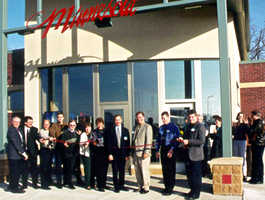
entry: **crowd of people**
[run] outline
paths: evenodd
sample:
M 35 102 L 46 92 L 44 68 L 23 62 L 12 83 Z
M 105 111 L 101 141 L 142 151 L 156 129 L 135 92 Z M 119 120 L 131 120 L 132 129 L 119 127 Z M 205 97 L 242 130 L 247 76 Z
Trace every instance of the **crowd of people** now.
M 31 174 L 33 188 L 38 189 L 51 190 L 50 186 L 54 185 L 60 189 L 64 187 L 75 189 L 72 179 L 73 174 L 76 178 L 77 184 L 89 190 L 94 189 L 103 192 L 109 188 L 106 184 L 108 167 L 111 162 L 113 178 L 113 191 L 118 193 L 122 190 L 127 192 L 129 188 L 125 186 L 125 170 L 126 162 L 132 156 L 138 188 L 136 191 L 145 194 L 149 192 L 150 186 L 150 176 L 149 172 L 150 158 L 152 154 L 151 150 L 155 145 L 156 157 L 161 159 L 164 188 L 161 192 L 165 195 L 171 195 L 175 186 L 176 172 L 176 161 L 179 156 L 184 157 L 187 179 L 190 191 L 187 195 L 187 199 L 198 199 L 200 195 L 204 162 L 212 158 L 222 157 L 222 120 L 221 116 L 215 116 L 215 125 L 214 134 L 208 134 L 208 128 L 203 122 L 202 117 L 192 110 L 188 114 L 187 122 L 182 135 L 178 126 L 171 122 L 169 113 L 164 111 L 161 115 L 162 124 L 159 128 L 155 144 L 153 144 L 153 130 L 151 125 L 147 123 L 143 112 L 136 112 L 136 125 L 132 136 L 123 124 L 122 116 L 117 114 L 114 118 L 114 125 L 110 128 L 105 128 L 103 118 L 96 118 L 96 128 L 92 130 L 92 124 L 86 122 L 77 124 L 75 120 L 71 120 L 65 125 L 63 113 L 57 112 L 57 123 L 52 124 L 48 119 L 44 119 L 40 130 L 33 126 L 33 120 L 31 116 L 26 116 L 22 125 L 19 116 L 12 117 L 12 124 L 9 128 L 7 134 L 8 145 L 7 149 L 10 173 L 8 191 L 15 193 L 24 193 L 28 185 L 28 175 Z M 259 111 L 252 111 L 252 121 L 246 120 L 243 113 L 238 113 L 237 122 L 233 127 L 233 155 L 244 158 L 244 170 L 247 165 L 251 173 L 251 178 L 250 182 L 255 184 L 262 183 L 264 171 L 262 158 L 265 144 L 264 127 Z M 210 153 L 206 151 L 209 137 L 213 138 L 213 143 Z M 84 179 L 81 177 L 80 162 L 84 167 Z M 41 186 L 38 186 L 38 178 L 40 174 Z M 55 182 L 53 178 L 53 168 L 56 178 Z M 40 165 L 38 169 L 38 155 L 40 159 Z M 22 186 L 18 183 L 22 177 Z M 245 179 L 248 175 L 244 171 Z

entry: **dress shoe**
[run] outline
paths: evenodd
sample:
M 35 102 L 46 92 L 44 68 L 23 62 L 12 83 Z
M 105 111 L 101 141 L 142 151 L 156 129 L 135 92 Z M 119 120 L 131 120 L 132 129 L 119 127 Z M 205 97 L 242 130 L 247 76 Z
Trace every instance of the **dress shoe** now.
M 62 184 L 56 184 L 56 186 L 58 189 L 62 189 L 63 188 Z
M 248 182 L 251 184 L 258 184 L 259 181 L 257 180 L 252 179 Z
M 121 188 L 120 186 L 120 190 L 124 191 L 128 191 L 130 190 L 126 187 L 122 186 Z
M 67 188 L 71 189 L 75 189 L 75 187 L 71 184 L 70 184 L 66 186 Z
M 116 188 L 117 189 L 114 189 L 115 194 L 116 193 L 120 193 L 120 190 Z
M 51 181 L 49 182 L 49 186 L 56 186 L 55 182 Z
M 185 194 L 186 197 L 192 197 L 193 195 L 193 194 L 190 190 L 190 192 Z
M 173 193 L 173 190 L 171 189 L 170 189 L 166 190 L 166 192 L 162 195 L 169 196 Z
M 254 181 L 249 183 L 254 184 L 263 184 L 263 181 L 256 181 L 254 182 Z
M 199 196 L 193 195 L 187 198 L 189 200 L 198 200 L 199 198 Z
M 27 189 L 29 187 L 27 185 L 23 185 L 22 187 L 21 185 L 21 189 Z
M 39 189 L 41 187 L 36 184 L 34 184 L 31 186 L 35 189 Z
M 161 193 L 165 196 L 169 196 L 173 193 L 169 191 L 167 192 Z
M 90 188 L 96 190 L 96 189 L 95 185 L 92 186 L 91 184 Z
M 148 190 L 142 189 L 140 192 L 142 194 L 146 194 L 150 191 Z
M 25 193 L 25 190 L 21 189 L 17 189 L 19 188 L 15 189 L 11 189 L 10 192 L 13 193 Z
M 46 190 L 51 190 L 51 188 L 47 186 L 41 186 L 41 189 Z
M 103 192 L 105 192 L 105 189 L 103 188 L 98 188 L 98 191 Z
M 77 186 L 81 186 L 81 187 L 85 185 L 83 181 L 82 180 L 78 180 L 76 183 Z
M 104 186 L 104 189 L 110 190 L 111 188 L 108 186 Z

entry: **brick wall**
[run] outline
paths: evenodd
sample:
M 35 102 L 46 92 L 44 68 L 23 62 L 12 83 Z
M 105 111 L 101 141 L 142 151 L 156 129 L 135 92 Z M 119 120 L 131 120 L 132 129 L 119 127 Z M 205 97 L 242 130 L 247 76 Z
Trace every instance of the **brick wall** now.
M 19 49 L 17 50 L 13 50 L 12 52 L 8 53 L 8 84 L 11 85 L 23 85 L 24 83 L 24 49 Z
M 244 83 L 245 82 L 265 82 L 265 61 L 264 63 L 260 63 L 242 64 L 240 66 L 240 82 Z
M 249 115 L 251 111 L 255 109 L 259 110 L 262 114 L 264 117 L 265 115 L 265 86 L 259 87 L 248 87 L 244 86 L 246 87 L 240 89 L 241 97 L 241 111 Z M 265 62 L 263 63 L 257 63 L 241 64 L 240 67 L 240 83 L 241 83 L 265 82 Z
M 23 85 L 24 83 L 24 49 L 16 49 L 18 50 L 13 50 L 8 53 L 8 61 L 7 65 L 8 69 L 7 68 L 8 74 L 8 83 L 9 87 L 11 85 L 15 86 L 16 85 Z M 24 113 L 20 111 L 19 112 L 15 111 L 9 111 L 8 116 L 8 126 L 10 126 L 12 116 L 17 115 L 21 117 L 23 117 Z
M 240 92 L 241 92 L 241 111 L 247 114 L 250 114 L 251 111 L 256 109 L 263 113 L 262 114 L 264 117 L 265 115 L 265 87 L 261 88 L 242 88 Z
M 12 62 L 12 53 L 9 53 L 8 56 L 8 71 L 7 69 L 8 73 L 8 85 L 11 85 L 12 83 L 12 75 L 13 71 Z

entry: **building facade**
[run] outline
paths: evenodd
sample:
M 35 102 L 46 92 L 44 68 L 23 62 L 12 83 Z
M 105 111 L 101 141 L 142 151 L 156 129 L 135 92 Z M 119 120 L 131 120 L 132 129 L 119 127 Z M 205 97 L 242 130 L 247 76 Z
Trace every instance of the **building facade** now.
M 113 27 L 99 28 L 91 22 L 81 27 L 68 30 L 62 34 L 57 30 L 51 29 L 45 39 L 40 39 L 44 30 L 35 30 L 34 34 L 25 35 L 25 114 L 33 116 L 35 126 L 40 127 L 43 116 L 46 112 L 63 111 L 67 119 L 73 118 L 77 119 L 81 116 L 89 116 L 93 119 L 102 116 L 108 123 L 116 113 L 123 114 L 125 124 L 132 132 L 134 124 L 135 113 L 140 110 L 145 112 L 147 119 L 160 126 L 160 114 L 165 110 L 169 111 L 174 121 L 181 126 L 184 121 L 185 114 L 190 109 L 196 109 L 198 113 L 206 115 L 220 114 L 220 88 L 218 30 L 216 4 L 208 3 L 192 7 L 174 7 L 137 14 L 133 16 L 112 18 Z M 240 110 L 239 73 L 239 62 L 243 59 L 247 49 L 242 44 L 244 39 L 237 34 L 242 31 L 242 26 L 236 22 L 236 11 L 228 10 L 228 38 L 231 73 L 227 75 L 231 77 L 232 114 L 234 118 Z M 43 18 L 47 17 L 46 13 L 54 9 L 69 8 L 74 1 L 43 1 Z M 26 0 L 26 20 L 36 12 L 36 0 Z M 99 1 L 81 1 L 81 6 L 85 8 Z M 141 1 L 136 4 L 146 5 L 158 2 Z M 32 18 L 30 24 L 36 23 L 36 19 Z M 243 7 L 241 12 L 245 12 Z
M 8 52 L 8 104 L 8 125 L 10 125 L 11 119 L 12 116 L 17 115 L 21 117 L 25 116 L 24 115 L 24 49 L 16 49 L 18 50 L 13 50 Z
M 264 99 L 265 95 L 265 62 L 263 61 L 251 61 L 249 62 L 242 62 L 240 65 L 240 82 L 241 104 L 241 108 L 242 112 L 243 112 L 249 116 L 251 115 L 251 111 L 255 110 L 259 110 L 262 114 L 262 116 L 265 116 L 265 103 Z

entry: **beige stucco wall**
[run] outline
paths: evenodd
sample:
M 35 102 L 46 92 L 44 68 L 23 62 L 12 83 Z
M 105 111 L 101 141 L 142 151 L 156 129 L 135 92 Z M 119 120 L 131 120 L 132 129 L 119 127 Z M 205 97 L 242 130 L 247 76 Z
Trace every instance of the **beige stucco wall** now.
M 94 63 L 133 60 L 164 59 L 181 59 L 185 58 L 200 59 L 219 58 L 218 41 L 218 35 L 216 9 L 213 7 L 199 9 L 187 10 L 180 8 L 173 8 L 141 14 L 129 17 L 125 17 L 113 18 L 113 27 L 109 28 L 98 28 L 92 23 L 88 23 L 84 27 L 67 31 L 62 34 L 57 30 L 50 29 L 47 38 L 42 40 L 40 30 L 25 37 L 25 65 L 26 70 L 25 79 L 25 114 L 33 116 L 38 127 L 40 108 L 39 91 L 39 77 L 36 70 L 39 67 L 70 64 L 75 63 Z M 232 104 L 234 112 L 238 111 L 237 101 L 235 98 L 235 80 L 238 80 L 238 64 L 240 60 L 234 26 L 231 16 L 228 23 L 229 40 L 229 49 L 231 61 Z M 72 0 L 64 1 L 63 4 L 58 0 L 52 1 L 44 1 L 44 7 L 51 11 L 56 6 L 59 8 L 72 5 Z M 35 4 L 33 0 L 27 0 L 27 11 L 26 16 L 29 17 L 34 12 Z M 33 71 L 35 75 L 32 77 Z

